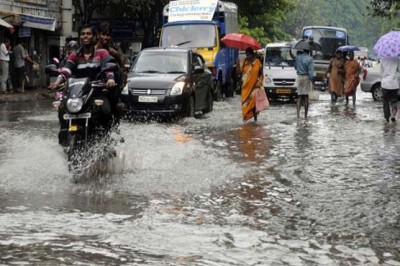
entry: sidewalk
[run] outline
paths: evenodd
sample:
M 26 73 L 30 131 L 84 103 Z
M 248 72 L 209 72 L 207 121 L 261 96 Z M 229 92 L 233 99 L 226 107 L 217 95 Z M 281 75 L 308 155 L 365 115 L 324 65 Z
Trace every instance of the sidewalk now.
M 26 90 L 25 91 L 24 93 L 15 93 L 15 92 L 4 94 L 0 94 L 0 103 L 9 102 L 15 102 L 32 101 L 46 99 L 54 99 L 54 96 L 55 92 L 51 92 L 46 88 L 38 88 L 34 89 Z

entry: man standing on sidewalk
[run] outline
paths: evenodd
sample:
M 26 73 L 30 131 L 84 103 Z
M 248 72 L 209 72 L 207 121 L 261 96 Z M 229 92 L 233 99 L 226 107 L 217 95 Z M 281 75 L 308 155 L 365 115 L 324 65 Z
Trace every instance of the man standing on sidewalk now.
M 9 75 L 9 64 L 10 58 L 11 44 L 10 39 L 6 38 L 4 42 L 0 44 L 0 62 L 1 72 L 0 81 L 1 79 L 0 88 L 0 93 L 7 93 L 7 83 Z
M 14 88 L 15 88 L 17 92 L 24 92 L 25 80 L 26 71 L 25 66 L 25 61 L 30 62 L 28 63 L 34 64 L 34 62 L 30 57 L 23 46 L 23 41 L 20 39 L 17 46 L 15 46 L 13 50 L 14 58 L 15 78 L 14 82 L 15 80 Z

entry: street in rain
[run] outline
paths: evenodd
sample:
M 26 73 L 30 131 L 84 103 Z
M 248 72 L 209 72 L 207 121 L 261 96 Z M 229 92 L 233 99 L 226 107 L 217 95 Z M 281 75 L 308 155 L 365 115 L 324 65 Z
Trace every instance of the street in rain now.
M 117 157 L 109 160 L 107 169 L 79 183 L 74 183 L 65 163 L 65 155 L 57 143 L 57 113 L 49 108 L 50 100 L 1 104 L 0 183 L 0 231 L 0 253 L 4 264 L 51 264 L 118 265 L 345 265 L 398 265 L 400 261 L 398 237 L 400 168 L 398 151 L 400 143 L 397 137 L 399 127 L 397 123 L 386 123 L 382 117 L 381 102 L 375 102 L 369 93 L 358 91 L 356 108 L 345 106 L 343 102 L 331 106 L 329 93 L 321 93 L 319 101 L 311 102 L 309 119 L 297 119 L 295 103 L 272 102 L 269 110 L 260 114 L 258 122 L 242 123 L 239 96 L 215 103 L 213 112 L 199 119 L 186 118 L 177 122 L 122 122 L 120 134 L 126 141 L 116 146 Z

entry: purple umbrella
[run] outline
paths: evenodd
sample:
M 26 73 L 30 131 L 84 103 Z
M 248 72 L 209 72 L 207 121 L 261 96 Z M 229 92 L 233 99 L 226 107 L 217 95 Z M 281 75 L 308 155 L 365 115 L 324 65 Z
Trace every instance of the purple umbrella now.
M 380 37 L 377 42 L 374 46 L 373 50 L 378 57 L 395 57 L 399 55 L 400 55 L 400 31 L 390 31 L 390 32 Z

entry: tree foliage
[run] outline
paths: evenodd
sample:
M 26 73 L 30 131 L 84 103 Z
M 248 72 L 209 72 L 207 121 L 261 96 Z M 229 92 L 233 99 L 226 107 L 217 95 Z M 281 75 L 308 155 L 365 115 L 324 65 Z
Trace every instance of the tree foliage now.
M 247 0 L 249 1 L 234 0 L 230 1 L 237 3 L 240 17 L 239 24 L 239 31 L 250 35 L 259 40 L 262 44 L 287 37 L 288 36 L 282 29 L 280 25 L 282 22 L 287 12 L 295 8 L 295 0 L 271 0 L 267 1 L 263 0 Z
M 369 5 L 367 8 L 369 12 L 370 15 L 375 16 L 391 18 L 396 18 L 398 19 L 400 15 L 400 1 L 398 0 L 371 0 Z
M 226 0 L 234 2 L 238 5 L 239 15 L 239 31 L 251 35 L 263 44 L 274 41 L 287 40 L 293 38 L 300 38 L 302 27 L 308 25 L 331 25 L 346 28 L 349 33 L 351 42 L 356 45 L 371 47 L 378 37 L 394 27 L 400 27 L 399 12 L 400 0 L 339 0 L 331 1 L 309 0 Z M 90 21 L 94 14 L 98 13 L 105 17 L 133 20 L 142 28 L 143 47 L 157 45 L 158 34 L 162 24 L 162 14 L 163 8 L 170 0 L 74 0 L 74 4 L 81 18 L 81 23 L 86 23 Z
M 349 34 L 351 43 L 355 45 L 368 47 L 370 50 L 380 36 L 398 25 L 399 20 L 393 19 L 391 20 L 379 17 L 373 17 L 369 15 L 368 8 L 371 0 L 340 0 L 332 1 L 308 0 L 297 0 L 296 8 L 293 11 L 288 13 L 282 27 L 287 33 L 296 38 L 300 38 L 302 27 L 310 25 L 328 25 L 346 28 Z

